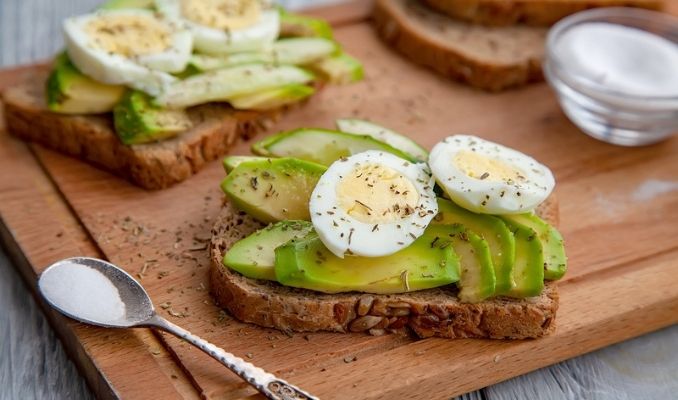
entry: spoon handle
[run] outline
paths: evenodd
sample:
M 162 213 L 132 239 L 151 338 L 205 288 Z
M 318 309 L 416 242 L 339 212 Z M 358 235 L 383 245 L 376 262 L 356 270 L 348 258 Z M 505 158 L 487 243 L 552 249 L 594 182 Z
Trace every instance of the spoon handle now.
M 224 365 L 243 379 L 255 388 L 269 399 L 274 400 L 319 400 L 318 398 L 302 390 L 238 357 L 228 352 L 199 337 L 155 314 L 143 324 L 161 329 L 178 337 L 192 344 Z

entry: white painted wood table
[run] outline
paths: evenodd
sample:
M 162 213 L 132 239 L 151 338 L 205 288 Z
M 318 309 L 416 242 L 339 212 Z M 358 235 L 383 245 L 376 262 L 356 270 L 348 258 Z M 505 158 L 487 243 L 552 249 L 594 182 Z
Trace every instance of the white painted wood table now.
M 594 352 L 463 396 L 467 399 L 501 400 L 506 399 L 593 399 L 600 400 L 623 399 L 678 399 L 678 325 Z M 13 266 L 0 249 L 0 400 L 57 399 L 88 399 L 93 397 L 85 382 L 69 359 Z M 99 0 L 0 0 L 0 66 L 8 66 L 46 59 L 62 46 L 60 23 L 64 17 L 93 10 Z M 333 0 L 289 0 L 281 2 L 292 8 L 329 3 Z

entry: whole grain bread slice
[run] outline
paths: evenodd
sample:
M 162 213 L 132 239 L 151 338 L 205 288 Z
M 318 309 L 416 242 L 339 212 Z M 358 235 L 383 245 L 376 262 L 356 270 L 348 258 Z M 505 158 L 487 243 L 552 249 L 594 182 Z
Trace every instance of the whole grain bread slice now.
M 47 147 L 81 159 L 124 178 L 146 189 L 162 189 L 184 180 L 196 173 L 208 162 L 214 160 L 227 153 L 231 146 L 238 138 L 251 136 L 261 129 L 271 124 L 281 113 L 283 109 L 266 112 L 237 111 L 225 104 L 208 104 L 190 108 L 188 112 L 193 123 L 192 128 L 171 139 L 141 145 L 125 145 L 118 138 L 114 130 L 111 114 L 91 115 L 67 115 L 50 112 L 46 106 L 44 90 L 48 71 L 29 72 L 20 83 L 5 90 L 2 94 L 7 130 L 20 139 L 39 143 Z
M 658 10 L 662 8 L 663 1 L 659 0 L 421 0 L 432 8 L 449 16 L 470 22 L 492 26 L 506 26 L 521 23 L 536 26 L 548 26 L 569 15 L 586 9 L 606 6 L 625 7 L 639 7 Z
M 374 335 L 410 329 L 420 337 L 469 338 L 520 339 L 540 337 L 552 331 L 558 306 L 558 294 L 555 282 L 548 282 L 540 296 L 521 300 L 500 297 L 474 304 L 461 303 L 456 296 L 456 285 L 402 294 L 380 295 L 356 293 L 326 294 L 283 286 L 271 281 L 249 279 L 225 267 L 221 262 L 225 253 L 235 242 L 264 226 L 243 212 L 238 211 L 227 201 L 213 229 L 210 249 L 212 265 L 211 272 L 211 291 L 218 304 L 227 310 L 239 320 L 285 331 L 297 331 L 367 332 Z M 557 202 L 552 197 L 538 209 L 538 213 L 550 223 L 557 224 Z
M 541 64 L 544 52 L 547 29 L 527 26 L 491 27 L 477 25 L 452 18 L 430 9 L 416 0 L 376 0 L 373 17 L 377 31 L 383 39 L 397 50 L 415 62 L 429 67 L 447 77 L 467 83 L 475 87 L 491 91 L 497 91 L 530 83 L 543 79 Z

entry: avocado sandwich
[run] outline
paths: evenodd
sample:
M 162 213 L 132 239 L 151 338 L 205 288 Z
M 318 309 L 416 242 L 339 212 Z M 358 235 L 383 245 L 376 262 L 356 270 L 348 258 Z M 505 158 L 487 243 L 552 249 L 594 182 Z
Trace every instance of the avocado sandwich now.
M 338 119 L 337 129 L 303 128 L 275 134 L 252 145 L 253 156 L 228 156 L 223 162 L 227 175 L 220 185 L 225 194 L 224 206 L 213 228 L 211 244 L 211 290 L 217 302 L 241 321 L 292 332 L 318 331 L 363 332 L 375 335 L 411 331 L 420 337 L 522 339 L 540 337 L 554 330 L 559 298 L 555 282 L 566 273 L 567 264 L 563 240 L 556 227 L 558 220 L 557 202 L 551 194 L 556 182 L 550 170 L 534 159 L 515 150 L 471 135 L 451 135 L 428 151 L 404 135 L 363 119 Z
M 87 161 L 148 189 L 161 189 L 186 179 L 197 172 L 208 162 L 226 154 L 235 139 L 250 135 L 267 126 L 287 108 L 307 100 L 326 83 L 344 84 L 362 79 L 362 65 L 343 51 L 333 38 L 330 26 L 323 20 L 290 13 L 263 0 L 224 0 L 220 2 L 197 0 L 111 0 L 92 13 L 68 18 L 63 25 L 65 51 L 57 55 L 50 69 L 30 73 L 19 83 L 2 94 L 7 128 L 12 134 Z
M 606 6 L 632 6 L 659 9 L 663 2 L 659 0 L 405 0 L 376 0 L 373 17 L 376 28 L 382 38 L 395 49 L 416 63 L 426 66 L 445 76 L 484 90 L 497 91 L 520 86 L 543 79 L 541 64 L 544 54 L 546 33 L 549 25 L 570 14 L 588 8 Z

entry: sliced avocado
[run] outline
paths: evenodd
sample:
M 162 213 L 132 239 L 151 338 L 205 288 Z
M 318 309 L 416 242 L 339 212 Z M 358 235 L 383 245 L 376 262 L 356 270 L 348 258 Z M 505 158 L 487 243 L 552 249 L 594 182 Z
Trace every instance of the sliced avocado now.
M 287 11 L 280 7 L 280 21 L 281 25 L 280 30 L 280 37 L 317 37 L 329 39 L 333 39 L 333 33 L 330 24 L 325 20 L 287 12 Z
M 194 68 L 198 71 L 203 72 L 237 66 L 248 64 L 263 63 L 271 63 L 271 57 L 269 53 L 259 52 L 243 52 L 219 56 L 215 55 L 195 54 L 192 55 L 189 60 L 188 65 Z
M 460 272 L 461 278 L 457 284 L 460 290 L 458 296 L 462 302 L 469 302 L 474 303 L 479 302 L 494 295 L 496 282 L 490 249 L 486 241 L 463 225 L 457 223 L 452 225 L 433 225 L 437 226 L 443 226 L 449 229 L 446 236 L 441 236 L 434 242 L 433 247 L 437 245 L 442 246 L 446 243 L 450 243 L 458 257 L 460 261 Z
M 259 160 L 259 161 L 268 159 L 267 157 L 247 156 L 228 156 L 223 159 L 222 163 L 224 168 L 227 173 L 229 173 L 239 165 L 244 162 L 250 161 L 254 161 Z
M 206 71 L 237 66 L 245 64 L 262 63 L 280 65 L 286 64 L 293 65 L 304 65 L 317 62 L 330 56 L 338 51 L 339 47 L 334 41 L 322 38 L 292 38 L 279 40 L 273 43 L 270 50 L 265 52 L 247 52 L 230 54 L 221 56 L 197 54 L 193 55 L 189 61 L 189 65 L 200 71 Z
M 274 109 L 298 102 L 312 95 L 316 90 L 312 87 L 301 84 L 290 84 L 278 88 L 268 89 L 258 92 L 250 94 L 233 97 L 229 102 L 236 109 L 255 110 L 262 111 Z
M 289 65 L 274 66 L 262 64 L 249 64 L 211 71 L 189 77 L 171 84 L 162 94 L 154 99 L 154 103 L 161 107 L 172 108 L 184 108 L 213 101 L 228 101 L 235 97 L 250 94 L 291 84 L 304 84 L 310 82 L 314 79 L 314 75 L 308 71 L 298 67 Z
M 384 294 L 408 292 L 442 286 L 459 281 L 459 262 L 451 246 L 430 246 L 436 237 L 448 235 L 449 230 L 446 226 L 429 226 L 424 234 L 407 247 L 392 255 L 383 257 L 366 257 L 348 256 L 343 259 L 337 257 L 325 247 L 315 231 L 302 238 L 293 240 L 275 249 L 275 272 L 277 281 L 286 286 L 302 288 L 328 293 L 355 291 Z
M 116 132 L 123 143 L 128 145 L 152 142 L 172 137 L 190 128 L 192 123 L 187 113 L 183 110 L 170 110 L 158 108 L 151 104 L 151 98 L 145 93 L 138 91 L 128 91 L 114 109 L 114 123 Z
M 285 64 L 304 65 L 320 61 L 327 58 L 336 53 L 340 50 L 339 46 L 333 40 L 322 38 L 290 38 L 278 40 L 273 44 L 271 53 L 273 60 L 276 64 Z
M 56 57 L 53 69 L 47 81 L 47 103 L 50 110 L 58 113 L 75 114 L 88 114 L 110 112 L 123 96 L 126 90 L 124 86 L 103 84 L 93 80 L 79 72 L 64 52 Z
M 306 236 L 313 228 L 312 223 L 305 221 L 281 221 L 260 230 L 237 242 L 225 253 L 223 260 L 223 264 L 249 278 L 271 280 L 275 281 L 276 277 L 274 268 L 275 260 L 275 249 L 291 240 Z
M 241 163 L 223 180 L 221 187 L 231 201 L 239 208 L 260 221 L 265 222 L 275 222 L 283 220 L 310 220 L 309 209 L 309 200 L 312 192 L 319 178 L 326 170 L 325 166 L 293 158 L 254 160 Z
M 517 223 L 502 217 L 502 218 L 514 235 L 515 241 L 515 259 L 513 271 L 513 279 L 516 285 L 504 295 L 512 297 L 521 298 L 537 296 L 541 293 L 544 285 L 544 268 L 543 247 L 534 230 L 528 226 Z
M 264 156 L 281 157 L 294 157 L 328 166 L 338 159 L 368 150 L 381 150 L 395 155 L 412 162 L 418 162 L 415 158 L 387 144 L 370 137 L 323 129 L 311 128 L 303 128 L 276 134 L 256 143 L 252 147 L 252 151 L 256 154 Z
M 99 9 L 106 10 L 129 9 L 154 9 L 155 0 L 109 0 L 99 7 Z
M 403 135 L 384 127 L 366 120 L 356 119 L 339 119 L 335 122 L 338 129 L 343 132 L 369 136 L 388 144 L 424 162 L 428 160 L 429 153 L 421 146 L 409 138 Z
M 311 70 L 319 76 L 321 80 L 336 84 L 347 84 L 359 81 L 364 78 L 364 69 L 361 62 L 347 54 L 343 52 L 334 56 L 325 58 L 307 66 Z
M 563 239 L 560 233 L 553 227 L 534 214 L 526 213 L 527 214 L 507 215 L 503 216 L 503 218 L 519 224 L 521 224 L 533 229 L 537 234 L 537 236 L 543 247 L 544 269 L 544 278 L 548 280 L 558 280 L 564 275 L 567 269 L 567 258 L 565 252 Z
M 462 224 L 472 232 L 478 235 L 486 241 L 490 249 L 496 282 L 494 295 L 500 295 L 508 292 L 514 285 L 512 274 L 513 265 L 515 260 L 515 240 L 513 234 L 500 218 L 485 214 L 478 214 L 468 211 L 448 200 L 438 198 L 439 214 L 433 219 L 432 224 Z

